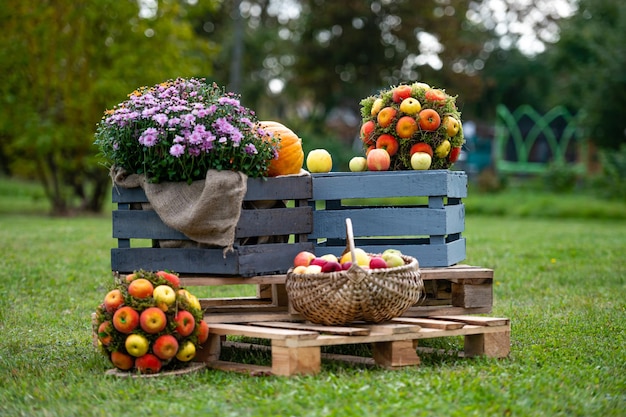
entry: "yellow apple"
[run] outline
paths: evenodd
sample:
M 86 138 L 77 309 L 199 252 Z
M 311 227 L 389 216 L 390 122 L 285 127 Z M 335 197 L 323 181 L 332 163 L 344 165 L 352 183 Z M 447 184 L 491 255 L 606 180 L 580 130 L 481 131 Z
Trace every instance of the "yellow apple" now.
M 321 256 L 320 257 L 320 258 L 330 262 L 330 261 L 337 262 L 338 262 L 338 257 L 333 254 L 326 254 Z
M 138 357 L 142 356 L 147 353 L 149 346 L 149 342 L 147 338 L 140 334 L 134 333 L 129 335 L 128 335 L 125 341 L 125 347 L 127 352 L 134 357 Z
M 440 158 L 445 158 L 449 153 L 451 149 L 451 145 L 450 141 L 446 139 L 435 149 L 435 154 Z
M 176 293 L 173 288 L 168 285 L 160 285 L 154 288 L 153 297 L 155 301 L 156 306 L 162 310 L 167 311 L 169 307 L 175 303 L 176 299 Z
M 311 173 L 325 173 L 329 172 L 332 168 L 332 158 L 329 152 L 324 149 L 315 149 L 311 150 L 307 156 L 306 162 L 307 168 Z
M 202 309 L 199 300 L 192 294 L 187 290 L 185 289 L 180 289 L 179 291 L 178 289 L 178 294 L 182 296 L 183 298 L 187 300 L 188 304 L 193 308 L 200 310 Z
M 306 274 L 317 274 L 321 273 L 322 270 L 322 266 L 320 265 L 311 265 L 307 266 L 305 271 L 303 272 Z
M 359 248 L 354 249 L 356 260 L 357 265 L 362 266 L 369 266 L 370 260 L 369 256 L 363 249 Z M 352 256 L 350 251 L 341 256 L 340 263 L 343 264 L 347 262 L 352 262 Z
M 300 265 L 293 268 L 292 271 L 293 274 L 302 274 L 306 273 L 307 267 L 308 266 Z
M 419 113 L 421 109 L 421 105 L 419 101 L 415 98 L 409 97 L 410 98 L 406 98 L 401 102 L 400 107 L 400 111 L 406 114 L 413 115 L 415 115 Z
M 193 342 L 188 340 L 181 345 L 176 355 L 177 359 L 183 362 L 187 362 L 191 360 L 195 357 L 196 353 L 196 348 Z
M 376 98 L 374 102 L 371 109 L 371 116 L 376 116 L 381 109 L 383 108 L 384 102 L 382 98 Z
M 359 172 L 366 171 L 367 169 L 367 161 L 365 157 L 353 157 L 349 162 L 349 167 L 350 171 L 355 172 Z
M 382 258 L 386 263 L 388 268 L 395 267 L 404 266 L 404 261 L 399 254 L 393 253 L 382 253 Z
M 429 90 L 431 89 L 430 85 L 427 84 L 422 82 L 416 82 L 412 84 L 412 88 L 414 88 L 424 90 Z
M 432 160 L 431 156 L 425 152 L 415 152 L 411 157 L 410 161 L 411 163 L 411 167 L 415 170 L 427 170 L 431 167 Z
M 459 121 L 455 118 L 451 116 L 445 116 L 443 122 L 445 129 L 446 127 L 447 136 L 452 137 L 456 136 L 459 131 L 460 127 L 460 125 Z

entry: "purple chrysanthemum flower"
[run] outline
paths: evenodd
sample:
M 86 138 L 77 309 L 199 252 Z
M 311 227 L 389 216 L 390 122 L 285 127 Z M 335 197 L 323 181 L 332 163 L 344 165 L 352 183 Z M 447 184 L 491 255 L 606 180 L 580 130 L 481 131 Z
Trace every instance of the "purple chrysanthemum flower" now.
M 245 145 L 244 150 L 247 154 L 251 155 L 255 155 L 259 153 L 258 152 L 254 144 L 250 143 L 249 143 Z
M 179 157 L 183 155 L 185 150 L 185 147 L 182 145 L 177 143 L 177 144 L 172 145 L 169 152 L 172 156 L 177 157 Z
M 157 113 L 159 114 L 155 114 L 152 118 L 155 122 L 161 126 L 164 126 L 168 121 L 168 116 L 162 113 Z
M 158 140 L 158 132 L 156 128 L 147 128 L 140 136 L 138 140 L 140 144 L 145 145 L 143 146 L 149 147 L 154 146 Z

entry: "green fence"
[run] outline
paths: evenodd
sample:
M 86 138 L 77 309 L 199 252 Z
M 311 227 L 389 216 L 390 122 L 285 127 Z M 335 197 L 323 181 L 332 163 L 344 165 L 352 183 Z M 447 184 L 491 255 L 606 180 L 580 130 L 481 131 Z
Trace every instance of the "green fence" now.
M 545 172 L 551 164 L 566 165 L 580 172 L 585 172 L 585 167 L 580 157 L 581 147 L 580 132 L 576 123 L 576 116 L 571 114 L 564 106 L 558 106 L 542 115 L 529 105 L 522 105 L 512 112 L 504 105 L 499 105 L 496 110 L 497 116 L 495 130 L 495 151 L 494 156 L 496 170 L 503 173 L 522 174 L 539 174 Z

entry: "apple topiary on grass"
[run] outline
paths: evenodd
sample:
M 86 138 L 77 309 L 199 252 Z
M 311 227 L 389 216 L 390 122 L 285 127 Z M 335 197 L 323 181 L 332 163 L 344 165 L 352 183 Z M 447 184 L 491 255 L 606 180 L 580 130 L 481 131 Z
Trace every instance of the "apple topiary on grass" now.
M 187 290 L 180 287 L 180 280 L 176 274 L 163 271 L 151 272 L 140 270 L 128 275 L 123 279 L 117 278 L 113 289 L 107 292 L 101 304 L 97 307 L 93 326 L 93 330 L 97 336 L 99 349 L 110 361 L 117 370 L 142 373 L 158 373 L 188 366 L 198 349 L 208 338 L 209 326 L 203 319 L 203 313 L 198 299 Z

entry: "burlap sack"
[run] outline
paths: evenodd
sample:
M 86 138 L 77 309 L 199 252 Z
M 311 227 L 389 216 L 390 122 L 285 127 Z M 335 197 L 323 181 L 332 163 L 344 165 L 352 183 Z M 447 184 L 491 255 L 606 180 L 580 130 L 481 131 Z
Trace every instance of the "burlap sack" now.
M 128 175 L 122 168 L 112 168 L 111 175 L 115 184 L 127 188 L 142 187 L 152 207 L 166 225 L 181 232 L 194 241 L 207 246 L 224 248 L 224 254 L 232 250 L 235 239 L 236 226 L 239 220 L 242 208 L 242 202 L 247 190 L 247 175 L 241 172 L 208 170 L 205 180 L 195 181 L 190 184 L 174 182 L 168 182 L 156 184 L 147 182 L 143 175 L 132 174 Z

